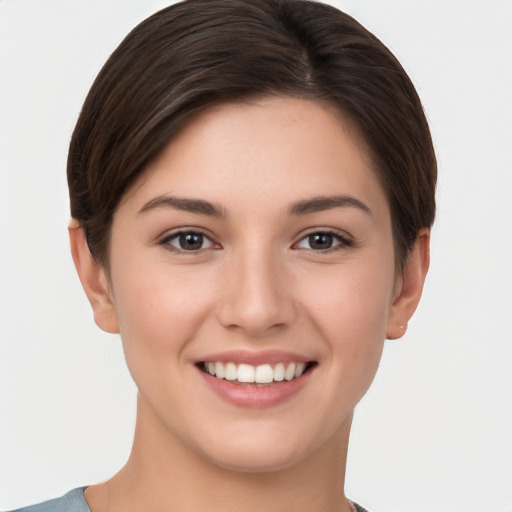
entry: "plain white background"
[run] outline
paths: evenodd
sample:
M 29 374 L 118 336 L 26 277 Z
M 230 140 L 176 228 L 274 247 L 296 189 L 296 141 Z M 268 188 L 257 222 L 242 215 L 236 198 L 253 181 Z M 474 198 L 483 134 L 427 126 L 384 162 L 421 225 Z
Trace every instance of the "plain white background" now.
M 408 71 L 422 97 L 434 137 L 440 167 L 438 220 L 433 233 L 432 264 L 422 303 L 403 341 L 388 342 L 377 379 L 356 413 L 348 465 L 347 494 L 375 512 L 512 512 L 512 0 L 342 0 L 330 2 L 355 16 L 389 46 Z M 108 55 L 135 24 L 170 2 L 147 0 L 0 0 L 0 509 L 8 509 L 57 496 L 74 487 L 98 482 L 111 476 L 127 459 L 133 431 L 135 390 L 124 364 L 119 338 L 98 331 L 69 257 L 66 227 L 69 215 L 65 173 L 68 140 L 87 90 Z

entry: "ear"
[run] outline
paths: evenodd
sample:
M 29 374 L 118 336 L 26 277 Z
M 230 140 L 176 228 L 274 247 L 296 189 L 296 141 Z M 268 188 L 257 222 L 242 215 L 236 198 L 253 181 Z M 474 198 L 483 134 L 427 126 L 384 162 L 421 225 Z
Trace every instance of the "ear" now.
M 405 334 L 407 327 L 409 321 L 415 311 L 421 297 L 424 283 L 430 262 L 430 232 L 424 228 L 419 233 L 401 275 L 397 280 L 394 299 L 389 314 L 386 335 L 387 339 L 396 339 L 400 338 Z
M 84 230 L 74 218 L 69 223 L 68 229 L 72 256 L 79 278 L 93 310 L 95 323 L 103 330 L 110 333 L 119 333 L 119 327 L 111 287 L 105 269 L 93 259 L 87 243 Z

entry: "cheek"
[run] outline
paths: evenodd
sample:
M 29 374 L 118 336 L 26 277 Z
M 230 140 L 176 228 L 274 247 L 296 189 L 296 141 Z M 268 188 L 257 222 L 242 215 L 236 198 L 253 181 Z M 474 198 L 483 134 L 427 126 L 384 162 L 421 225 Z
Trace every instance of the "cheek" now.
M 362 265 L 342 266 L 324 273 L 324 275 L 318 274 L 314 277 L 314 282 L 304 282 L 302 296 L 309 296 L 310 307 L 318 316 L 324 317 L 320 324 L 331 330 L 338 330 L 338 334 L 350 333 L 354 336 L 364 338 L 363 333 L 369 333 L 373 331 L 377 334 L 384 335 L 388 314 L 391 306 L 394 281 L 392 269 L 378 263 L 374 265 Z
M 210 280 L 206 277 L 183 270 L 170 272 L 165 267 L 161 268 L 144 265 L 145 271 L 138 271 L 133 267 L 121 269 L 123 280 L 117 280 L 115 289 L 116 307 L 127 362 L 143 366 L 143 362 L 152 360 L 151 366 L 159 365 L 171 360 L 168 355 L 174 360 L 182 354 L 183 349 L 194 337 L 204 318 L 208 314 L 214 293 Z
M 340 268 L 321 279 L 317 276 L 315 287 L 307 286 L 309 290 L 314 289 L 318 291 L 310 298 L 310 309 L 313 321 L 326 341 L 331 353 L 331 358 L 342 375 L 354 375 L 354 382 L 358 382 L 363 378 L 369 384 L 378 366 L 384 342 L 394 283 L 393 265 L 384 266 L 380 263 L 376 264 L 354 265 Z

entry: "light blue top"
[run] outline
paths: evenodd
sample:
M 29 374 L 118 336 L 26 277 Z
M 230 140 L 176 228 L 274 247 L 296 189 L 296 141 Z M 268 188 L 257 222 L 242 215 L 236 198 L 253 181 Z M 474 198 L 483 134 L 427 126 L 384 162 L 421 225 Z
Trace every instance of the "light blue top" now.
M 84 498 L 84 491 L 85 487 L 80 487 L 69 492 L 60 498 L 55 499 L 38 504 L 18 509 L 11 512 L 91 512 Z
M 84 491 L 85 487 L 81 487 L 71 491 L 62 497 L 38 504 L 22 508 L 10 512 L 91 512 L 84 498 Z M 355 503 L 351 502 L 354 505 L 356 512 L 368 512 L 362 507 Z

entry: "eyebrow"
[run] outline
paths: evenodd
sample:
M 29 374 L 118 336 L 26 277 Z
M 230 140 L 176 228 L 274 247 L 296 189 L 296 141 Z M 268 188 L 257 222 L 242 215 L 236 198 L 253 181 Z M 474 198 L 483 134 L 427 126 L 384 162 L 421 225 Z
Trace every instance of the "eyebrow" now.
M 289 210 L 290 215 L 303 215 L 327 210 L 340 207 L 353 207 L 361 210 L 370 215 L 372 215 L 371 209 L 361 201 L 353 197 L 344 195 L 335 195 L 333 196 L 320 196 L 305 200 L 292 204 Z
M 154 198 L 144 204 L 138 213 L 145 213 L 149 211 L 161 208 L 170 208 L 208 216 L 223 218 L 227 217 L 227 212 L 222 206 L 205 200 L 188 198 L 182 198 L 166 195 L 162 195 Z M 341 207 L 352 207 L 357 208 L 372 216 L 370 208 L 362 202 L 354 197 L 343 195 L 336 195 L 334 196 L 319 196 L 293 203 L 288 210 L 290 215 L 297 216 L 318 212 Z
M 158 196 L 145 203 L 138 213 L 145 213 L 149 211 L 161 208 L 170 208 L 185 211 L 192 213 L 216 217 L 226 217 L 226 212 L 221 206 L 204 200 L 187 198 L 179 198 L 174 196 L 162 195 L 163 196 Z

